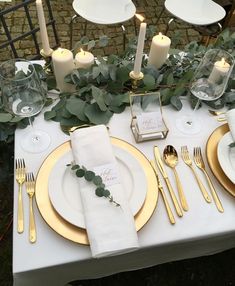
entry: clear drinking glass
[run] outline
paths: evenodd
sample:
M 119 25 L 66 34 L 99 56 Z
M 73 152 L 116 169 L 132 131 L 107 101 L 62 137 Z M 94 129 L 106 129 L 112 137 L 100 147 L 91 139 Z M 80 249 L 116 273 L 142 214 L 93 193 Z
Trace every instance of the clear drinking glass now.
M 47 91 L 43 87 L 32 63 L 23 59 L 14 59 L 4 62 L 0 66 L 0 79 L 2 100 L 5 110 L 15 115 L 22 117 L 28 117 L 31 127 L 31 131 L 24 136 L 21 141 L 21 145 L 24 150 L 33 153 L 38 153 L 44 151 L 50 145 L 50 137 L 46 132 L 39 130 L 35 130 L 32 125 L 31 117 L 39 113 L 42 109 L 44 105 Z
M 193 113 L 180 118 L 176 121 L 176 125 L 178 129 L 184 133 L 189 134 L 194 134 L 198 133 L 201 129 L 200 122 L 195 117 L 195 112 L 199 105 L 200 100 L 211 101 L 216 100 L 222 96 L 225 91 L 229 78 L 234 66 L 234 58 L 227 52 L 223 50 L 217 49 L 209 49 L 204 56 L 196 70 L 190 85 L 190 92 L 199 99 L 194 109 Z

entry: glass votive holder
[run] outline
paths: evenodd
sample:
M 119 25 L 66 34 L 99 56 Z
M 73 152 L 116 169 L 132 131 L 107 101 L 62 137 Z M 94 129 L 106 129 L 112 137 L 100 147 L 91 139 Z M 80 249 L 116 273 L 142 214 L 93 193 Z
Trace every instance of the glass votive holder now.
M 229 78 L 234 66 L 234 57 L 227 52 L 223 50 L 217 49 L 211 49 L 207 51 L 197 68 L 194 74 L 191 84 L 190 91 L 198 98 L 202 100 L 210 101 L 215 100 L 222 96 L 225 91 Z
M 152 92 L 150 93 L 146 93 L 140 94 L 130 93 L 130 97 L 131 117 L 132 115 L 131 124 L 131 129 L 135 139 L 137 143 L 145 141 L 160 139 L 165 139 L 169 131 L 164 120 L 162 110 L 160 92 Z

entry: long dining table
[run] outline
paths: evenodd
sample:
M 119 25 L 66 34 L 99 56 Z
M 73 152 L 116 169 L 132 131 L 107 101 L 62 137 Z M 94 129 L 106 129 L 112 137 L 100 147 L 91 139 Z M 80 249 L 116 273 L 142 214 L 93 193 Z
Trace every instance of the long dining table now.
M 14 191 L 13 256 L 13 274 L 15 286 L 48 286 L 61 286 L 71 281 L 77 280 L 98 278 L 121 272 L 140 269 L 168 262 L 214 254 L 235 247 L 235 226 L 234 222 L 235 212 L 235 198 L 225 190 L 214 176 L 206 163 L 206 168 L 224 207 L 224 214 L 218 211 L 213 201 L 209 204 L 204 199 L 199 189 L 196 181 L 190 169 L 180 158 L 177 169 L 189 205 L 189 209 L 182 217 L 178 217 L 174 209 L 162 177 L 160 178 L 169 201 L 176 221 L 174 225 L 170 224 L 162 198 L 159 193 L 156 207 L 151 217 L 145 225 L 138 231 L 139 249 L 130 253 L 115 256 L 96 259 L 92 258 L 89 246 L 79 244 L 64 238 L 56 232 L 45 222 L 40 213 L 34 201 L 34 205 L 37 235 L 37 241 L 33 244 L 28 241 L 28 196 L 24 190 L 23 195 L 25 222 L 25 231 L 21 234 L 17 233 L 17 208 L 18 186 L 15 180 Z M 183 110 L 177 111 L 169 106 L 163 107 L 163 113 L 169 132 L 166 139 L 136 143 L 130 129 L 131 115 L 129 107 L 122 114 L 115 114 L 108 123 L 110 135 L 124 140 L 135 146 L 149 159 L 154 159 L 153 146 L 157 144 L 161 153 L 166 145 L 173 145 L 180 155 L 180 146 L 187 145 L 192 156 L 193 147 L 199 146 L 202 148 L 204 160 L 206 161 L 206 146 L 208 138 L 217 127 L 225 123 L 218 122 L 215 117 L 209 114 L 206 105 L 195 112 L 195 119 L 201 121 L 202 127 L 200 132 L 195 135 L 187 135 L 180 132 L 175 125 L 176 120 L 181 116 L 192 112 L 187 100 L 183 100 Z M 45 158 L 58 146 L 71 138 L 60 130 L 59 122 L 45 121 L 42 113 L 34 119 L 34 128 L 44 130 L 51 136 L 51 142 L 49 148 L 41 153 L 33 154 L 25 152 L 20 146 L 20 142 L 29 128 L 15 130 L 15 158 L 24 158 L 28 170 L 36 175 Z M 167 173 L 176 193 L 176 185 L 173 171 L 166 166 Z M 195 166 L 196 172 L 204 184 L 208 187 L 203 173 Z

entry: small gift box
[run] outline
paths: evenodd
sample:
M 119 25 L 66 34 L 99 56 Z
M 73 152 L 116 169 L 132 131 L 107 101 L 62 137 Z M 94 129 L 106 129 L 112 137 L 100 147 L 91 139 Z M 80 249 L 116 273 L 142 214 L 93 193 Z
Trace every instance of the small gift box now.
M 137 143 L 149 140 L 162 139 L 166 138 L 169 131 L 164 120 L 162 110 L 160 94 L 159 92 L 153 92 L 149 93 L 138 94 L 132 93 L 130 95 L 130 103 L 132 119 L 131 122 L 131 129 L 135 139 Z

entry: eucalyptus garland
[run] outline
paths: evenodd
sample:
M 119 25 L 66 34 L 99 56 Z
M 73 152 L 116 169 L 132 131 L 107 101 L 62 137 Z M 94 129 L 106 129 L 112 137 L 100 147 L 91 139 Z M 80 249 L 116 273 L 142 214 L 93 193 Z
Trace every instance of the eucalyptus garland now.
M 136 45 L 136 40 L 131 40 L 123 56 L 113 55 L 105 57 L 98 56 L 96 63 L 88 69 L 77 69 L 65 77 L 65 81 L 73 86 L 73 92 L 63 92 L 59 94 L 57 99 L 47 98 L 46 106 L 55 103 L 52 108 L 48 111 L 44 113 L 44 119 L 59 122 L 61 126 L 78 126 L 86 124 L 107 124 L 114 113 L 122 113 L 129 104 L 129 93 L 131 89 L 131 81 L 128 73 L 133 70 Z M 235 57 L 235 33 L 232 33 L 228 30 L 224 30 L 217 39 L 215 43 L 206 47 L 195 42 L 191 42 L 185 47 L 183 52 L 177 49 L 171 49 L 169 57 L 163 66 L 159 70 L 154 67 L 147 65 L 147 57 L 143 61 L 142 70 L 144 74 L 144 78 L 139 84 L 137 92 L 141 93 L 145 92 L 156 91 L 160 91 L 162 105 L 170 105 L 177 110 L 181 110 L 182 106 L 181 98 L 189 95 L 191 105 L 193 109 L 197 101 L 193 95 L 189 94 L 189 84 L 196 68 L 207 50 L 211 48 L 217 48 L 224 49 Z M 21 118 L 10 114 L 5 111 L 3 105 L 0 105 L 0 141 L 10 141 L 13 137 L 15 128 L 24 128 L 27 124 L 27 120 Z M 226 90 L 223 96 L 215 101 L 209 102 L 203 101 L 214 109 L 220 109 L 226 105 L 229 109 L 235 108 L 235 77 L 233 73 L 230 79 Z M 40 65 L 34 65 L 41 79 L 47 83 L 48 90 L 56 89 L 56 84 L 54 76 L 47 76 Z M 83 40 L 83 46 L 85 43 L 89 49 L 95 45 L 95 41 Z M 107 38 L 103 37 L 98 43 L 100 47 L 107 42 Z
M 67 164 L 67 166 L 71 166 L 71 170 L 73 170 L 78 178 L 80 178 L 84 177 L 85 180 L 94 184 L 96 188 L 95 187 L 95 192 L 96 196 L 101 197 L 107 198 L 108 199 L 110 203 L 112 203 L 117 207 L 121 206 L 120 205 L 120 204 L 116 202 L 108 189 L 107 190 L 105 185 L 106 184 L 104 184 L 101 176 L 97 175 L 92 171 L 91 170 L 87 170 L 84 166 L 80 166 L 77 164 Z

